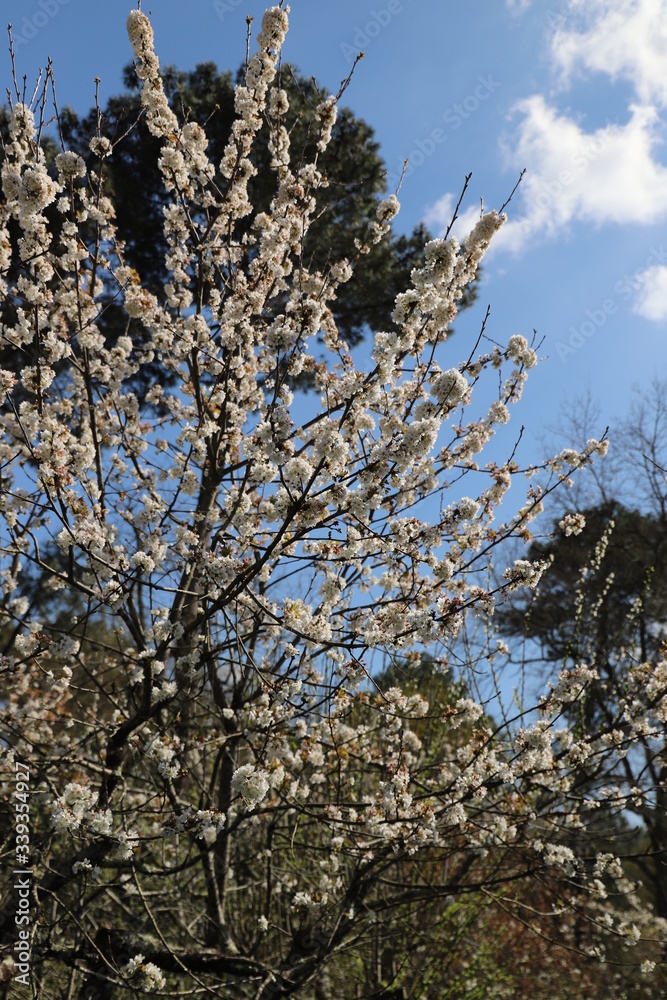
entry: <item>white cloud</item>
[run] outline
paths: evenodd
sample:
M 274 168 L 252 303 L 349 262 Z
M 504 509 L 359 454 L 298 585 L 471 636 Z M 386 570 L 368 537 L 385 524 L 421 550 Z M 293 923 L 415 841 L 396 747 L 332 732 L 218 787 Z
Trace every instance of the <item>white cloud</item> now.
M 614 79 L 623 78 L 632 82 L 639 100 L 645 103 L 655 102 L 667 107 L 667 0 L 586 0 L 569 16 L 564 16 L 552 39 L 552 55 L 566 83 L 578 69 L 606 73 Z
M 538 94 L 518 102 L 513 110 L 514 124 L 501 143 L 505 165 L 515 176 L 526 167 L 525 177 L 510 207 L 510 220 L 495 238 L 493 246 L 518 252 L 534 241 L 558 237 L 573 224 L 652 225 L 667 218 L 667 169 L 658 153 L 667 125 L 659 111 L 667 106 L 667 0 L 562 0 L 547 12 L 545 23 L 550 29 L 549 43 L 554 71 L 567 87 L 595 72 L 632 82 L 636 99 L 623 109 L 615 99 L 614 118 L 622 122 L 587 131 L 582 119 L 555 106 L 552 99 Z M 428 210 L 427 221 L 444 229 L 453 209 L 452 196 L 447 194 Z M 533 0 L 505 0 L 511 15 L 529 9 Z M 576 88 L 573 100 L 585 90 Z
M 654 265 L 637 275 L 638 292 L 632 311 L 652 321 L 661 321 L 667 319 L 667 267 L 660 265 Z
M 531 0 L 506 0 L 507 7 L 514 16 L 522 13 L 527 10 L 531 3 Z
M 519 252 L 533 238 L 553 237 L 574 221 L 593 223 L 650 224 L 667 215 L 667 169 L 654 159 L 653 152 L 659 141 L 657 113 L 652 108 L 631 106 L 629 120 L 622 126 L 610 125 L 588 133 L 573 119 L 557 111 L 540 95 L 519 102 L 515 109 L 522 117 L 514 133 L 503 141 L 506 166 L 517 171 L 526 166 L 527 171 L 519 190 L 518 205 L 523 214 L 507 223 L 494 243 Z
M 433 204 L 426 209 L 424 220 L 427 226 L 433 230 L 438 237 L 444 235 L 452 219 L 458 197 L 451 193 L 446 193 Z M 450 236 L 455 236 L 460 242 L 467 237 L 479 218 L 481 206 L 471 206 L 460 212 L 450 232 Z

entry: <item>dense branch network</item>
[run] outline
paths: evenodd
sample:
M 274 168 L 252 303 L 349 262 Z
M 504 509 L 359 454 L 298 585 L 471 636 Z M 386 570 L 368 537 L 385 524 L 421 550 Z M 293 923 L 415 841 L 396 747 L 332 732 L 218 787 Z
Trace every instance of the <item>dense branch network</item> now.
M 210 162 L 203 127 L 179 120 L 166 99 L 148 18 L 138 9 L 127 19 L 146 123 L 159 140 L 169 280 L 160 301 L 125 262 L 103 181 L 112 143 L 98 133 L 90 142 L 100 168 L 90 173 L 79 155 L 63 149 L 51 176 L 38 141 L 47 94 L 35 111 L 16 93 L 2 172 L 0 262 L 16 319 L 1 331 L 5 343 L 37 360 L 19 372 L 0 371 L 5 400 L 0 427 L 5 708 L 0 761 L 8 799 L 17 761 L 30 768 L 34 857 L 31 983 L 40 996 L 121 997 L 137 990 L 267 999 L 329 988 L 334 956 L 352 985 L 361 956 L 374 948 L 381 981 L 422 974 L 417 952 L 408 961 L 404 943 L 422 934 L 421 907 L 430 905 L 435 927 L 453 927 L 461 900 L 507 907 L 540 933 L 599 957 L 610 940 L 651 950 L 661 930 L 613 853 L 597 851 L 585 834 L 600 804 L 580 778 L 650 733 L 664 713 L 665 664 L 653 664 L 644 694 L 633 691 L 602 731 L 577 738 L 565 718 L 595 678 L 583 663 L 565 672 L 541 705 L 501 724 L 438 666 L 473 613 L 486 620 L 509 592 L 538 583 L 545 562 L 518 559 L 494 588 L 483 583 L 492 553 L 507 537 L 526 539 L 547 493 L 606 448 L 596 440 L 527 471 L 511 460 L 480 467 L 478 458 L 517 400 L 537 353 L 522 335 L 495 346 L 484 329 L 466 361 L 453 368 L 446 339 L 459 304 L 504 216 L 484 213 L 465 240 L 434 239 L 394 307 L 392 331 L 376 333 L 369 362 L 358 364 L 336 326 L 331 304 L 359 261 L 386 235 L 399 206 L 395 195 L 382 200 L 355 257 L 312 270 L 301 249 L 326 179 L 318 165 L 336 121 L 336 97 L 318 104 L 315 158 L 291 166 L 286 94 L 275 79 L 288 13 L 282 5 L 267 10 L 244 83 L 235 88 L 236 121 L 220 163 Z M 253 142 L 266 121 L 275 191 L 269 211 L 255 212 L 248 196 Z M 25 578 L 35 573 L 69 615 L 40 619 L 25 594 Z M 515 476 L 547 477 L 503 524 L 494 517 Z M 110 291 L 127 318 L 127 334 L 107 344 L 98 324 Z M 481 416 L 470 416 L 473 392 L 487 374 L 500 386 Z M 427 652 L 438 684 L 432 697 L 409 680 Z M 140 396 L 133 388 L 136 373 L 156 362 L 168 376 Z M 478 665 L 505 654 L 498 642 L 478 653 Z M 56 239 L 46 223 L 50 206 L 62 217 Z M 140 320 L 150 337 L 134 343 L 131 320 Z M 10 228 L 19 226 L 18 260 L 11 260 Z M 579 920 L 588 928 L 575 945 L 566 935 Z M 317 391 L 304 396 L 296 385 L 305 372 Z M 15 927 L 5 919 L 2 939 L 11 947 Z M 539 892 L 543 925 L 529 914 Z

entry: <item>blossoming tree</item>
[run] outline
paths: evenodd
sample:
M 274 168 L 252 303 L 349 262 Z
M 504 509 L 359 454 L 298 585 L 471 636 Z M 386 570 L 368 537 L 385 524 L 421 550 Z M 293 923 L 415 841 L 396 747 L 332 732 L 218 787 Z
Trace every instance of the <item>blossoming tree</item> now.
M 317 164 L 331 138 L 337 99 L 325 98 L 316 109 L 319 133 L 314 160 L 290 167 L 286 96 L 275 74 L 289 13 L 282 5 L 267 10 L 244 84 L 236 89 L 237 120 L 221 163 L 210 162 L 203 128 L 178 119 L 165 98 L 148 17 L 137 9 L 127 19 L 148 127 L 161 140 L 160 169 L 169 200 L 164 215 L 169 280 L 161 303 L 124 261 L 103 182 L 112 143 L 100 133 L 90 139 L 100 169 L 90 174 L 78 154 L 63 149 L 50 176 L 40 149 L 51 76 L 31 104 L 16 87 L 2 173 L 2 269 L 16 318 L 1 333 L 19 354 L 29 346 L 37 362 L 0 375 L 5 401 L 1 416 L 4 719 L 0 760 L 6 803 L 30 802 L 4 849 L 9 871 L 27 872 L 3 902 L 1 935 L 9 954 L 2 970 L 41 997 L 121 997 L 139 991 L 257 998 L 293 995 L 355 997 L 387 987 L 410 991 L 408 956 L 425 932 L 424 906 L 443 927 L 466 898 L 506 907 L 531 927 L 531 900 L 552 908 L 550 925 L 563 946 L 601 957 L 609 940 L 639 945 L 648 974 L 659 929 L 611 853 L 596 854 L 582 834 L 597 803 L 576 792 L 580 771 L 643 733 L 642 704 L 629 700 L 624 729 L 577 740 L 562 719 L 592 679 L 584 664 L 564 674 L 534 715 L 496 721 L 463 688 L 429 703 L 424 691 L 381 684 L 377 672 L 417 661 L 426 649 L 437 665 L 472 611 L 487 617 L 506 592 L 536 583 L 544 567 L 521 559 L 509 566 L 494 593 L 482 584 L 491 553 L 508 536 L 527 538 L 543 494 L 605 447 L 596 441 L 548 462 L 549 485 L 535 486 L 505 524 L 493 517 L 519 468 L 510 460 L 480 469 L 477 458 L 519 397 L 536 352 L 520 334 L 500 348 L 483 331 L 466 358 L 456 365 L 445 340 L 459 303 L 504 215 L 484 213 L 465 240 L 434 239 L 394 307 L 395 332 L 376 333 L 371 360 L 357 365 L 338 332 L 330 304 L 371 246 L 382 240 L 399 205 L 395 195 L 384 200 L 354 256 L 313 271 L 301 251 L 325 177 Z M 275 194 L 269 212 L 255 212 L 248 196 L 253 140 L 268 121 Z M 68 619 L 37 620 L 23 589 L 33 573 L 68 607 Z M 97 324 L 111 288 L 126 313 L 127 334 L 107 345 Z M 140 398 L 131 387 L 134 374 L 155 361 L 171 375 Z M 481 417 L 470 417 L 473 390 L 488 372 L 500 387 Z M 663 704 L 665 669 L 653 671 L 652 699 Z M 294 386 L 305 371 L 319 390 L 303 398 Z M 44 213 L 51 205 L 63 219 L 53 239 Z M 567 915 L 586 922 L 587 933 L 573 942 Z M 10 233 L 18 227 L 18 259 L 10 260 Z M 151 337 L 133 341 L 138 322 Z

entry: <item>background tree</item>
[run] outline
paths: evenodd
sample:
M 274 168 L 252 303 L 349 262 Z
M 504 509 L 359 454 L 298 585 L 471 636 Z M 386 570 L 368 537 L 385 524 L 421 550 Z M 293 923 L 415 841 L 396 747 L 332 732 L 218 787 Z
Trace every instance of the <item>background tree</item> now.
M 528 557 L 548 560 L 551 567 L 530 599 L 519 596 L 499 613 L 499 625 L 505 633 L 536 644 L 549 673 L 574 669 L 583 662 L 597 672 L 577 704 L 571 720 L 579 734 L 607 731 L 624 725 L 619 709 L 632 689 L 663 659 L 667 618 L 667 533 L 663 510 L 664 477 L 657 464 L 661 446 L 657 438 L 661 422 L 648 416 L 651 408 L 655 419 L 663 408 L 657 393 L 634 409 L 634 433 L 627 424 L 619 434 L 620 444 L 616 457 L 616 488 L 623 493 L 623 469 L 633 468 L 633 493 L 647 504 L 652 501 L 653 511 L 628 510 L 617 501 L 607 499 L 580 514 L 568 514 L 555 526 L 552 540 L 532 543 Z M 667 919 L 667 751 L 664 714 L 658 713 L 658 727 L 649 727 L 639 745 L 619 756 L 614 783 L 636 791 L 628 807 L 646 832 L 650 847 L 647 858 L 637 861 L 658 915 Z M 589 784 L 593 789 L 610 778 L 606 769 L 601 776 L 593 766 Z M 637 466 L 644 472 L 643 482 L 636 479 Z M 641 459 L 635 454 L 638 439 L 641 443 Z M 628 838 L 628 854 L 633 840 Z
M 626 509 L 616 501 L 609 501 L 563 520 L 563 527 L 554 524 L 554 538 L 546 542 L 534 542 L 529 550 L 532 558 L 550 560 L 550 572 L 542 581 L 535 600 L 527 604 L 520 602 L 501 611 L 500 619 L 506 631 L 539 640 L 542 653 L 548 661 L 572 665 L 584 660 L 595 663 L 607 675 L 612 674 L 629 648 L 643 661 L 657 657 L 664 639 L 664 624 L 667 619 L 667 536 L 659 519 L 652 515 Z M 578 531 L 578 517 L 585 526 Z M 591 699 L 590 712 L 595 710 Z
M 159 141 L 168 282 L 154 294 L 124 257 L 103 178 L 112 143 L 100 133 L 91 138 L 95 172 L 71 149 L 56 154 L 52 178 L 37 136 L 50 80 L 36 102 L 38 122 L 15 88 L 4 165 L 0 244 L 14 316 L 4 334 L 29 363 L 0 373 L 6 403 L 0 415 L 3 623 L 15 630 L 0 665 L 5 686 L 0 779 L 18 822 L 1 856 L 6 873 L 26 870 L 27 889 L 11 876 L 0 914 L 0 942 L 12 958 L 22 910 L 31 918 L 12 963 L 18 988 L 29 983 L 38 997 L 121 998 L 135 993 L 203 991 L 230 998 L 322 997 L 418 990 L 420 969 L 411 959 L 415 937 L 428 948 L 428 917 L 445 933 L 458 904 L 490 899 L 523 914 L 544 898 L 565 946 L 599 958 L 610 941 L 625 962 L 637 942 L 652 963 L 660 924 L 634 891 L 614 854 L 590 855 L 590 839 L 571 837 L 595 822 L 598 803 L 578 792 L 593 758 L 612 774 L 621 747 L 641 745 L 647 721 L 665 708 L 666 664 L 654 664 L 619 707 L 624 729 L 573 737 L 563 721 L 594 677 L 582 667 L 564 677 L 534 713 L 497 721 L 476 700 L 429 675 L 431 703 L 399 669 L 428 651 L 434 664 L 443 661 L 471 611 L 488 618 L 495 600 L 537 583 L 544 566 L 519 558 L 492 593 L 478 583 L 494 549 L 510 537 L 526 538 L 545 492 L 531 486 L 523 507 L 502 524 L 492 518 L 515 475 L 544 473 L 507 462 L 479 470 L 479 456 L 517 399 L 537 353 L 521 335 L 501 349 L 484 331 L 455 368 L 445 336 L 503 215 L 495 210 L 481 217 L 465 240 L 432 240 L 393 309 L 393 329 L 377 331 L 370 360 L 356 365 L 332 309 L 359 261 L 388 235 L 398 199 L 381 199 L 355 256 L 319 264 L 305 255 L 305 241 L 326 186 L 321 163 L 334 135 L 337 99 L 327 96 L 315 106 L 313 157 L 292 160 L 288 95 L 275 76 L 288 15 L 277 6 L 266 12 L 244 83 L 235 92 L 236 119 L 219 161 L 208 159 L 206 132 L 196 121 L 179 122 L 167 101 L 147 16 L 137 9 L 127 19 L 147 127 Z M 46 587 L 72 595 L 72 621 L 44 620 L 21 592 L 26 573 L 40 573 Z M 251 204 L 252 152 L 265 128 L 274 188 L 268 207 Z M 595 441 L 547 462 L 551 488 L 606 449 Z M 480 415 L 472 407 L 476 384 L 488 374 L 499 389 Z M 102 324 L 111 296 L 128 332 L 107 339 Z M 467 956 L 451 954 L 427 975 L 462 977 Z M 95 713 L 79 694 L 89 682 L 102 688 Z M 80 631 L 94 613 L 99 627 L 82 650 Z M 307 373 L 317 392 L 295 394 L 295 380 Z M 616 785 L 618 813 L 636 793 Z M 55 229 L 44 212 L 52 205 L 62 218 Z M 485 669 L 488 649 L 468 668 Z

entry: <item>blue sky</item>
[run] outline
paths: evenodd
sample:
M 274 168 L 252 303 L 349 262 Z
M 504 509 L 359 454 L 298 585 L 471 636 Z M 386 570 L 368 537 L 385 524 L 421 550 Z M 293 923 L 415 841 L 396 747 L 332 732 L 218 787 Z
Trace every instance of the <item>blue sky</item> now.
M 531 373 L 522 403 L 513 414 L 513 429 L 526 425 L 523 459 L 538 458 L 542 426 L 556 422 L 587 391 L 600 404 L 600 430 L 626 413 L 633 386 L 642 388 L 654 377 L 667 378 L 667 169 L 664 144 L 667 97 L 667 0 L 475 0 L 467 3 L 429 0 L 293 0 L 284 57 L 333 91 L 347 74 L 356 51 L 366 51 L 344 100 L 375 129 L 390 176 L 397 175 L 406 156 L 411 164 L 400 193 L 399 229 L 409 230 L 422 219 L 436 235 L 448 221 L 466 173 L 473 171 L 463 222 L 477 215 L 481 197 L 488 208 L 501 206 L 525 167 L 525 178 L 509 208 L 510 220 L 486 261 L 479 305 L 459 320 L 451 346 L 453 365 L 463 357 L 489 302 L 492 309 L 490 335 L 502 342 L 515 333 L 544 336 L 539 367 Z M 101 101 L 120 90 L 121 69 L 131 56 L 124 25 L 130 5 L 116 0 L 102 4 L 73 0 L 4 0 L 3 11 L 14 29 L 18 70 L 30 80 L 49 55 L 54 62 L 59 101 L 83 112 L 92 104 L 95 76 L 101 77 Z M 245 14 L 254 15 L 257 30 L 265 3 L 253 0 L 144 0 L 143 9 L 151 13 L 160 61 L 186 69 L 213 59 L 221 69 L 237 69 L 245 54 Z

